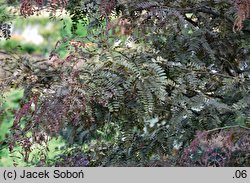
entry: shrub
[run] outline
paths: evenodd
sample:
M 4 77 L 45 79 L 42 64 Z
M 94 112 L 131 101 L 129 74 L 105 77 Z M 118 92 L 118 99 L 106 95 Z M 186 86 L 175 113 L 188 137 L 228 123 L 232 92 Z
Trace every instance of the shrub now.
M 47 62 L 43 62 L 43 67 L 38 67 L 26 58 L 21 57 L 18 68 L 27 68 L 18 70 L 10 79 L 3 83 L 3 88 L 10 83 L 25 88 L 22 106 L 16 115 L 8 142 L 11 151 L 16 146 L 21 146 L 24 160 L 28 161 L 33 146 L 37 144 L 46 149 L 48 138 L 62 135 L 67 141 L 69 146 L 87 144 L 89 148 L 90 160 L 92 166 L 112 166 L 116 165 L 147 166 L 148 162 L 166 161 L 166 165 L 178 165 L 178 159 L 182 156 L 183 166 L 230 166 L 234 163 L 238 164 L 239 160 L 232 159 L 236 154 L 239 144 L 244 144 L 240 147 L 243 157 L 244 148 L 248 145 L 249 135 L 249 110 L 250 106 L 249 93 L 250 89 L 249 80 L 249 39 L 247 26 L 248 9 L 242 9 L 244 2 L 223 1 L 186 1 L 70 1 L 65 6 L 72 18 L 73 24 L 72 31 L 73 37 L 68 38 L 58 41 Z M 83 22 L 88 27 L 87 36 L 83 37 L 75 36 L 75 25 L 84 18 L 89 21 Z M 31 15 L 33 5 L 26 2 L 22 4 L 21 11 L 23 15 Z M 66 58 L 61 58 L 57 52 L 62 46 L 66 46 L 69 52 Z M 222 129 L 235 125 L 246 130 L 228 132 Z M 84 157 L 84 153 L 77 156 L 63 156 L 74 160 Z M 218 127 L 222 132 L 208 134 Z M 248 165 L 248 161 L 241 161 L 244 165 Z M 61 6 L 65 2 L 57 1 Z M 195 137 L 197 131 L 202 131 Z M 249 154 L 242 158 L 247 159 Z M 237 17 L 234 22 L 235 13 Z M 244 139 L 240 140 L 241 135 Z

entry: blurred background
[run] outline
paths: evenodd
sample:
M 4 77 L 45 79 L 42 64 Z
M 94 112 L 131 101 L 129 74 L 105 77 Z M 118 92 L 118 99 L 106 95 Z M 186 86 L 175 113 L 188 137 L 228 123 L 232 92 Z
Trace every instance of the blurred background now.
M 56 43 L 63 38 L 70 37 L 72 36 L 71 31 L 71 27 L 72 23 L 67 15 L 60 16 L 52 19 L 48 13 L 44 12 L 39 16 L 32 16 L 24 18 L 19 16 L 12 21 L 11 22 L 11 36 L 9 40 L 0 39 L 0 60 L 8 55 L 8 53 L 14 54 L 17 52 L 23 55 L 28 55 L 36 59 L 47 59 L 50 53 L 54 48 Z M 0 107 L 2 112 L 0 114 L 0 143 L 0 153 L 0 167 L 6 167 L 13 166 L 13 158 L 10 156 L 8 148 L 4 143 L 4 139 L 8 136 L 9 129 L 12 125 L 14 118 L 15 111 L 20 108 L 19 103 L 23 95 L 23 89 L 12 89 L 12 90 L 2 94 L 0 94 Z M 51 158 L 60 153 L 64 146 L 64 141 L 60 138 L 49 141 L 49 153 L 48 157 Z M 86 29 L 80 22 L 77 26 L 77 32 L 78 36 L 82 36 L 86 35 Z M 66 55 L 66 48 L 62 47 L 59 49 L 59 53 L 62 57 Z M 15 157 L 15 163 L 18 166 L 29 166 L 20 160 L 20 163 Z M 1 69 L 1 64 L 0 67 L 0 81 L 5 75 Z M 1 15 L 5 12 L 0 12 Z

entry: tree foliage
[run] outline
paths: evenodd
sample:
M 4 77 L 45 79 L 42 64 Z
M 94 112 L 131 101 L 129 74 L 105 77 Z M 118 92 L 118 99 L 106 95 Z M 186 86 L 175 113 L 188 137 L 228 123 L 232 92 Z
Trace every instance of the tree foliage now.
M 12 59 L 4 59 L 5 64 L 13 64 L 14 75 L 2 83 L 2 91 L 11 84 L 20 87 L 24 87 L 25 91 L 21 109 L 17 112 L 8 142 L 11 152 L 16 145 L 22 146 L 24 159 L 28 162 L 30 153 L 36 144 L 45 149 L 48 138 L 61 135 L 67 140 L 69 146 L 76 145 L 88 144 L 89 148 L 86 152 L 90 157 L 89 166 L 168 166 L 172 165 L 193 166 L 249 166 L 249 161 L 234 162 L 233 154 L 240 148 L 244 159 L 249 158 L 250 81 L 249 40 L 249 1 L 202 0 L 148 1 L 113 0 L 77 1 L 32 1 L 26 0 L 21 2 L 21 14 L 25 16 L 31 15 L 39 9 L 31 7 L 52 7 L 53 13 L 59 7 L 64 7 L 69 13 L 73 21 L 72 32 L 76 31 L 75 26 L 80 22 L 88 27 L 88 35 L 84 37 L 76 37 L 66 38 L 58 42 L 47 61 L 36 64 L 28 58 L 18 57 L 19 63 L 15 65 Z M 67 45 L 68 55 L 64 58 L 60 58 L 56 51 L 63 45 Z M 236 125 L 238 130 L 228 132 L 227 128 L 235 129 Z M 46 162 L 46 152 L 43 157 L 42 161 Z M 177 162 L 181 156 L 183 163 Z M 195 137 L 197 131 L 201 132 Z M 199 149 L 202 154 L 197 154 Z M 86 157 L 77 153 L 81 157 Z

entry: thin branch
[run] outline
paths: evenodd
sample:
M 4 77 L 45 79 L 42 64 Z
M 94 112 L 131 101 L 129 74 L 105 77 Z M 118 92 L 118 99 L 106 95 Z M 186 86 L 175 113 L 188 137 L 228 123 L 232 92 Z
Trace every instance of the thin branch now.
M 217 76 L 227 78 L 236 79 L 240 79 L 239 77 L 227 75 L 219 73 L 213 73 L 206 71 L 201 71 L 196 69 L 192 70 L 192 69 L 183 68 L 179 66 L 172 65 L 173 67 L 177 67 L 183 70 L 191 72 L 196 72 L 198 74 L 205 74 Z M 250 79 L 246 78 L 243 78 L 247 81 L 250 81 Z
M 171 9 L 178 11 L 183 14 L 190 13 L 200 13 L 198 12 L 209 14 L 216 18 L 216 17 L 220 17 L 225 19 L 229 22 L 232 23 L 235 21 L 231 19 L 223 14 L 220 13 L 216 11 L 211 8 L 204 6 L 195 7 L 191 8 L 172 8 L 164 6 L 160 6 L 159 8 L 163 8 L 163 10 L 169 11 Z
M 220 130 L 222 130 L 234 128 L 242 128 L 250 131 L 250 128 L 240 125 L 232 125 L 234 126 L 229 126 L 217 128 L 210 130 L 205 131 L 208 132 L 208 133 Z

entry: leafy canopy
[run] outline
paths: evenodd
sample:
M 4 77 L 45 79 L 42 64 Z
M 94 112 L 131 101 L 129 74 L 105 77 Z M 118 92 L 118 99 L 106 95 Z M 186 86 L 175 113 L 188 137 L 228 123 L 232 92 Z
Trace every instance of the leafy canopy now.
M 21 109 L 16 114 L 8 141 L 11 152 L 16 145 L 22 146 L 24 159 L 28 162 L 30 153 L 35 144 L 46 147 L 49 137 L 62 135 L 68 142 L 68 146 L 88 144 L 86 152 L 90 157 L 91 166 L 113 166 L 117 165 L 142 166 L 161 166 L 180 165 L 178 159 L 181 157 L 184 166 L 228 166 L 233 164 L 230 160 L 234 159 L 234 165 L 250 165 L 246 160 L 243 164 L 234 157 L 237 143 L 242 145 L 241 151 L 249 158 L 249 140 L 250 98 L 249 19 L 249 1 L 200 0 L 148 1 L 113 0 L 77 1 L 38 1 L 22 0 L 21 5 L 21 15 L 26 16 L 32 15 L 45 7 L 50 8 L 53 14 L 61 8 L 66 8 L 73 22 L 72 29 L 73 36 L 60 41 L 56 46 L 47 62 L 43 62 L 47 69 L 40 68 L 29 59 L 20 57 L 17 65 L 13 67 L 15 74 L 2 82 L 2 90 L 9 87 L 9 84 L 24 88 L 25 92 Z M 75 36 L 76 26 L 79 22 L 88 27 L 87 36 L 83 37 Z M 62 58 L 57 54 L 57 50 L 66 45 L 68 53 L 66 57 Z M 210 145 L 221 140 L 226 142 L 218 145 Z M 243 128 L 237 131 L 230 131 L 231 127 Z M 205 142 L 198 143 L 199 136 L 203 138 Z M 203 153 L 199 155 L 195 154 L 199 148 Z M 46 154 L 40 161 L 46 163 Z M 195 133 L 201 131 L 196 138 Z M 5 60 L 6 64 L 11 61 Z

